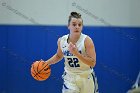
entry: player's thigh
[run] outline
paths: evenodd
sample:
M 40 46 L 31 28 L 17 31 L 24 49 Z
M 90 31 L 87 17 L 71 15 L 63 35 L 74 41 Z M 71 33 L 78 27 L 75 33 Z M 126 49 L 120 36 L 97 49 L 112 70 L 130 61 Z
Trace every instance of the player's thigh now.
M 62 93 L 79 93 L 79 89 L 76 84 L 74 76 L 67 74 L 66 73 L 63 77 L 64 83 L 63 84 Z
M 93 77 L 92 76 L 91 74 L 90 78 L 84 79 L 83 82 L 83 87 L 81 88 L 81 92 L 79 93 L 94 93 L 95 89 L 95 82 Z

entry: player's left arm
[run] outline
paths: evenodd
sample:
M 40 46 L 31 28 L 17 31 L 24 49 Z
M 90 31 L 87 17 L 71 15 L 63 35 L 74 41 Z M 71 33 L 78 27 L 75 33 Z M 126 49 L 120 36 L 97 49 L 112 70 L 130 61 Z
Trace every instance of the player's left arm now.
M 84 63 L 92 67 L 94 67 L 96 63 L 96 54 L 94 44 L 92 40 L 88 35 L 85 40 L 85 43 L 86 55 L 81 54 L 79 53 L 77 48 L 76 47 L 76 46 L 71 43 L 70 42 L 69 48 L 70 52 L 76 56 L 77 56 L 79 60 L 80 60 Z
M 96 53 L 94 44 L 92 39 L 88 36 L 87 36 L 85 40 L 85 41 L 86 55 L 84 56 L 85 60 L 84 62 L 83 60 L 84 63 L 91 66 L 92 67 L 94 67 L 96 63 Z

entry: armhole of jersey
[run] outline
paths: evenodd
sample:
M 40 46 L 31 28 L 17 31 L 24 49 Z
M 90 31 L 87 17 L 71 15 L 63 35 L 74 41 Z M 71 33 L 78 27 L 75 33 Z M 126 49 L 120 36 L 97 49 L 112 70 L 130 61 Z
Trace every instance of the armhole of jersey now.
M 60 47 L 62 51 L 62 45 L 61 47 L 62 43 L 62 37 L 59 38 L 60 42 Z
M 63 38 L 64 40 L 66 36 L 67 38 L 67 35 L 63 35 L 65 36 L 60 37 L 60 46 L 61 50 L 64 42 Z
M 84 41 L 85 53 L 86 51 L 85 41 L 87 37 L 87 36 L 86 34 L 84 37 Z

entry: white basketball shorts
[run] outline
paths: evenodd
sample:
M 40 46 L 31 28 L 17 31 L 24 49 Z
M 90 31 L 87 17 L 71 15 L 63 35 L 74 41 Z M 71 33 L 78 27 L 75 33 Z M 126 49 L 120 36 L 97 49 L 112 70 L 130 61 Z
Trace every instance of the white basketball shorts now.
M 62 92 L 63 93 L 99 93 L 98 88 L 97 79 L 94 72 L 93 73 L 89 72 L 77 74 L 78 73 L 74 74 L 76 73 L 63 72 L 65 73 L 62 75 L 62 77 L 64 81 Z

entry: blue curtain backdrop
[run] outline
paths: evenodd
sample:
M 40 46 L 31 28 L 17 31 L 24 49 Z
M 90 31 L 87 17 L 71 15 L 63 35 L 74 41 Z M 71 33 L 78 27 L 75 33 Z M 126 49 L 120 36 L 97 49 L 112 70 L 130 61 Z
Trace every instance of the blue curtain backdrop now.
M 31 77 L 30 70 L 31 65 L 35 60 L 39 60 L 41 59 L 46 60 L 52 56 L 56 52 L 57 48 L 57 39 L 63 35 L 69 33 L 69 32 L 66 26 L 34 26 L 24 25 L 26 26 L 20 25 L 0 25 L 0 63 L 1 61 L 0 68 L 0 93 L 61 93 L 63 81 L 61 78 L 63 72 L 64 64 L 63 65 L 64 59 L 57 64 L 51 66 L 52 72 L 50 78 L 45 81 L 41 82 L 35 80 Z M 95 27 L 85 26 L 82 32 L 88 35 L 93 39 L 95 45 L 97 56 L 97 63 L 95 69 L 94 67 L 98 80 L 100 93 L 125 93 L 134 83 L 136 79 L 137 75 L 140 70 L 140 27 Z

